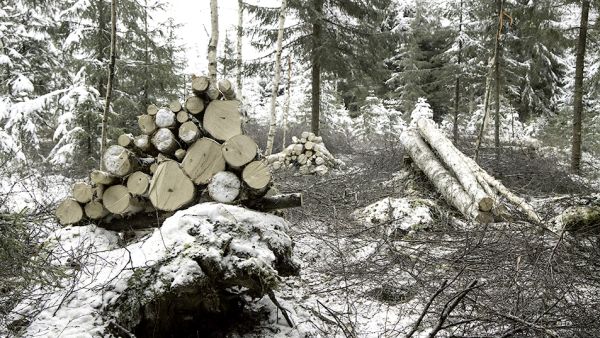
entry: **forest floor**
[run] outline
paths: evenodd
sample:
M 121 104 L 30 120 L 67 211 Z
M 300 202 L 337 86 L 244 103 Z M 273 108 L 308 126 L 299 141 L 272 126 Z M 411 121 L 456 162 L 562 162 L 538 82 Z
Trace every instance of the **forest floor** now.
M 535 336 L 556 333 L 560 336 L 580 330 L 583 336 L 600 336 L 599 310 L 596 305 L 600 286 L 600 247 L 595 237 L 578 238 L 553 234 L 527 223 L 515 213 L 510 221 L 484 226 L 465 223 L 457 212 L 447 205 L 423 175 L 404 160 L 402 152 L 392 149 L 339 156 L 348 166 L 324 176 L 301 176 L 292 170 L 277 172 L 274 179 L 280 192 L 303 192 L 304 207 L 283 211 L 281 215 L 291 223 L 291 235 L 295 243 L 295 257 L 301 265 L 300 276 L 285 277 L 276 295 L 283 307 L 290 311 L 295 327 L 290 329 L 284 318 L 266 296 L 253 307 L 258 325 L 251 328 L 245 322 L 239 332 L 248 337 L 397 337 L 434 335 L 438 330 L 459 337 L 475 333 L 487 336 L 499 336 L 521 333 Z M 572 204 L 600 203 L 600 195 L 595 194 L 590 185 L 574 178 L 558 167 L 556 157 L 539 157 L 535 151 L 517 147 L 505 150 L 501 162 L 495 162 L 490 150 L 483 153 L 482 166 L 506 184 L 508 188 L 528 199 L 537 208 L 550 229 L 553 217 Z M 61 198 L 71 181 L 58 178 L 40 189 L 26 189 L 36 184 L 29 182 L 16 184 L 11 195 L 15 210 L 24 206 L 46 205 Z
M 355 154 L 341 158 L 350 166 L 325 177 L 296 175 L 291 171 L 278 173 L 276 178 L 281 192 L 303 192 L 305 204 L 302 208 L 285 211 L 284 217 L 292 223 L 292 236 L 296 244 L 295 253 L 303 268 L 299 277 L 288 277 L 277 295 L 293 315 L 296 327 L 290 330 L 281 316 L 270 317 L 262 328 L 249 336 L 395 337 L 406 336 L 414 328 L 414 336 L 429 336 L 437 330 L 447 330 L 458 337 L 477 332 L 500 336 L 518 332 L 538 334 L 553 330 L 567 322 L 575 326 L 598 314 L 586 301 L 575 304 L 564 300 L 566 293 L 575 299 L 585 299 L 590 290 L 600 290 L 598 282 L 580 282 L 587 269 L 574 271 L 574 258 L 583 253 L 597 257 L 599 252 L 585 247 L 572 248 L 573 243 L 558 245 L 556 237 L 529 224 L 516 215 L 511 221 L 485 226 L 467 224 L 460 220 L 460 215 L 447 206 L 424 176 L 403 162 L 402 152 L 388 151 L 384 153 Z M 550 219 L 570 205 L 591 196 L 592 190 L 557 167 L 555 157 L 540 157 L 525 148 L 507 149 L 502 162 L 496 163 L 491 153 L 482 157 L 483 166 L 515 192 L 524 196 L 536 206 L 550 227 Z M 600 333 L 600 327 L 591 324 L 586 333 Z M 570 265 L 559 271 L 556 266 L 568 260 Z M 569 305 L 581 311 L 574 315 Z

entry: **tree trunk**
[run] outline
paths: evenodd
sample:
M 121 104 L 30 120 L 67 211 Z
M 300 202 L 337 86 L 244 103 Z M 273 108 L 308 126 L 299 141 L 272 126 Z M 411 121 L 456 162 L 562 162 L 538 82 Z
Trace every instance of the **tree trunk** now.
M 221 203 L 225 203 L 229 204 L 236 200 L 240 193 L 241 187 L 241 183 L 238 177 L 234 173 L 226 171 L 221 171 L 214 175 L 210 181 L 207 188 L 210 197 L 215 201 Z
M 489 101 L 491 89 L 491 68 L 486 77 L 486 84 L 485 88 L 483 105 L 482 110 L 483 108 L 483 114 L 482 123 L 479 130 L 478 135 L 476 142 L 475 155 L 475 159 L 477 162 L 479 155 L 479 151 L 485 134 L 485 130 L 487 125 L 487 121 L 489 114 Z M 490 58 L 489 64 L 490 68 L 493 60 Z
M 457 149 L 453 145 L 434 124 L 431 120 L 421 119 L 417 121 L 418 128 L 421 135 L 438 155 L 439 157 L 454 174 L 455 176 L 480 210 L 485 211 L 491 211 L 494 205 L 494 200 L 480 187 L 475 175 L 464 162 Z
M 110 111 L 110 107 L 112 95 L 113 84 L 115 72 L 116 54 L 116 0 L 111 0 L 111 33 L 110 56 L 108 71 L 108 79 L 104 110 L 102 118 L 101 137 L 100 162 L 100 170 L 104 169 L 103 157 L 102 155 L 106 148 L 108 131 L 107 130 L 108 115 Z
M 287 2 L 286 0 L 282 0 L 279 15 L 279 23 L 274 65 L 274 80 L 272 85 L 270 110 L 271 116 L 266 149 L 265 153 L 267 156 L 272 153 L 273 145 L 276 129 L 276 113 L 277 99 L 281 75 L 281 57 L 285 19 L 285 14 Z
M 166 161 L 159 164 L 149 189 L 149 198 L 154 207 L 159 210 L 168 211 L 175 211 L 193 202 L 195 195 L 195 187 L 193 183 L 183 171 L 177 162 L 173 161 Z
M 586 46 L 590 0 L 583 0 L 581 7 L 581 16 L 578 41 L 577 44 L 575 77 L 574 102 L 573 125 L 572 147 L 571 156 L 571 169 L 575 174 L 580 172 L 581 151 L 582 139 L 582 126 L 583 104 L 583 80 L 585 68 L 585 58 Z
M 419 135 L 416 131 L 410 130 L 402 133 L 400 139 L 402 146 L 409 154 L 415 163 L 425 174 L 436 188 L 440 194 L 442 194 L 448 203 L 452 205 L 464 215 L 468 219 L 476 220 L 481 223 L 489 223 L 493 221 L 491 213 L 479 211 L 477 206 L 473 203 L 472 199 L 463 188 L 458 180 L 444 168 L 430 148 Z
M 211 20 L 211 35 L 209 44 L 208 49 L 208 68 L 209 76 L 212 81 L 216 83 L 217 75 L 217 48 L 219 31 L 218 28 L 218 7 L 217 0 L 210 0 Z
M 500 68 L 501 48 L 500 41 L 503 27 L 504 7 L 504 0 L 496 0 L 498 9 L 498 28 L 495 42 L 494 55 L 495 90 L 495 118 L 494 141 L 497 164 L 499 163 L 500 155 L 500 91 L 501 83 Z
M 463 44 L 461 34 L 462 34 L 463 16 L 463 0 L 460 1 L 459 16 L 459 27 L 458 32 L 459 44 L 457 54 L 457 62 L 459 69 L 456 77 L 455 84 L 454 110 L 453 131 L 453 135 L 454 143 L 458 144 L 459 139 L 458 128 L 458 122 L 460 95 L 460 78 L 462 70 L 461 68 L 462 64 L 462 54 Z
M 285 149 L 286 141 L 286 137 L 288 125 L 288 120 L 290 104 L 291 96 L 291 73 L 292 69 L 291 60 L 291 54 L 288 54 L 287 62 L 288 62 L 287 82 L 283 113 L 282 130 L 282 149 Z
M 117 178 L 109 173 L 102 171 L 97 170 L 93 170 L 90 174 L 90 178 L 93 183 L 98 184 L 106 185 L 110 185 L 114 184 L 117 179 Z
M 237 58 L 236 62 L 237 70 L 236 78 L 237 92 L 237 96 L 241 101 L 242 97 L 242 75 L 243 71 L 242 52 L 243 25 L 243 17 L 244 7 L 243 0 L 238 0 L 238 14 L 237 37 Z
M 142 115 L 138 116 L 138 125 L 141 132 L 146 135 L 151 135 L 156 131 L 157 127 L 154 118 L 154 116 L 148 115 L 144 114 L 146 115 Z
M 313 0 L 313 4 L 315 12 L 315 15 L 313 19 L 312 30 L 312 37 L 313 43 L 311 51 L 312 69 L 312 84 L 311 94 L 312 98 L 311 121 L 311 130 L 315 135 L 319 135 L 320 111 L 321 78 L 321 61 L 322 29 L 322 21 L 324 0 Z
M 175 126 L 177 121 L 176 120 L 176 115 L 172 111 L 168 109 L 162 108 L 157 113 L 155 117 L 155 123 L 158 128 L 171 128 Z

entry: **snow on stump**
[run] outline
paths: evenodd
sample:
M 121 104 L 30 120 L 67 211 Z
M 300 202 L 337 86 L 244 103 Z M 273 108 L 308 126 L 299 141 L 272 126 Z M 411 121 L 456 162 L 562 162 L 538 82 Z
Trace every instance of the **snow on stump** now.
M 165 221 L 161 229 L 156 229 L 153 234 L 123 247 L 117 233 L 93 226 L 62 228 L 51 235 L 45 244 L 54 250 L 54 264 L 67 266 L 74 278 L 66 280 L 58 287 L 40 290 L 43 300 L 38 303 L 28 299 L 19 304 L 8 320 L 8 328 L 26 337 L 37 336 L 55 337 L 62 336 L 84 337 L 135 336 L 177 337 L 201 335 L 223 329 L 218 321 L 237 317 L 243 307 L 257 301 L 278 286 L 281 277 L 298 274 L 298 265 L 292 259 L 292 240 L 287 234 L 289 223 L 279 217 L 234 206 L 215 203 L 203 203 L 178 212 Z M 70 264 L 73 251 L 80 253 L 76 265 Z

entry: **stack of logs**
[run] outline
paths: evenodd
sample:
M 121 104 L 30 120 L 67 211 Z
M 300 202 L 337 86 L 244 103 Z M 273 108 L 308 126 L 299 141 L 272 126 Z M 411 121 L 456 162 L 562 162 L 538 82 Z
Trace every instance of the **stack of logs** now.
M 335 159 L 325 146 L 321 137 L 309 132 L 303 132 L 299 137 L 293 136 L 291 144 L 280 153 L 271 155 L 267 157 L 268 162 L 273 170 L 278 170 L 284 168 L 298 168 L 299 173 L 305 175 L 311 174 L 324 175 L 332 168 L 338 168 L 345 165 L 341 160 Z
M 416 127 L 403 132 L 400 138 L 403 148 L 414 162 L 425 174 L 450 205 L 452 205 L 457 209 L 468 219 L 483 223 L 489 223 L 510 218 L 509 210 L 511 206 L 517 209 L 532 223 L 540 225 L 540 218 L 531 206 L 522 198 L 514 194 L 499 181 L 490 175 L 473 160 L 458 150 L 436 125 L 431 119 L 421 118 L 416 123 Z
M 215 84 L 206 76 L 192 77 L 193 95 L 187 98 L 183 106 L 177 99 L 170 103 L 169 107 L 148 106 L 146 113 L 138 117 L 140 135 L 123 134 L 118 137 L 117 144 L 109 147 L 103 155 L 104 171 L 94 170 L 90 173 L 91 184 L 80 182 L 74 184 L 71 197 L 61 202 L 55 212 L 60 224 L 74 224 L 86 219 L 109 223 L 129 215 L 151 211 L 172 212 L 198 201 L 211 200 L 222 203 L 234 203 L 241 204 L 263 211 L 301 205 L 301 196 L 296 194 L 265 196 L 269 190 L 272 176 L 267 162 L 262 159 L 255 140 L 243 134 L 240 106 L 229 80 L 222 80 Z

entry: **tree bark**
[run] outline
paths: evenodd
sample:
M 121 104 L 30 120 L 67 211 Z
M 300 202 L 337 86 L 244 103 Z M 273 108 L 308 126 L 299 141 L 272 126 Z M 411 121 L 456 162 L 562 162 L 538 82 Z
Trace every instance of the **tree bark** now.
M 571 171 L 578 174 L 580 171 L 582 136 L 583 95 L 583 80 L 585 68 L 585 60 L 586 46 L 590 0 L 583 0 L 581 7 L 581 15 L 578 42 L 577 41 L 576 61 L 574 99 L 573 128 L 571 159 Z
M 489 223 L 493 221 L 491 213 L 479 211 L 472 199 L 463 188 L 458 180 L 446 170 L 429 147 L 416 131 L 409 130 L 402 133 L 400 139 L 403 147 L 409 154 L 417 166 L 422 170 L 439 192 L 445 198 L 448 203 L 452 205 L 464 215 L 468 219 L 475 220 L 481 223 Z
M 320 111 L 321 78 L 321 64 L 322 32 L 322 21 L 324 0 L 313 0 L 313 5 L 315 12 L 315 17 L 313 18 L 312 31 L 312 37 L 313 43 L 311 52 L 312 68 L 312 80 L 311 87 L 312 85 L 311 94 L 312 98 L 311 121 L 311 130 L 315 135 L 319 135 Z
M 238 14 L 237 37 L 237 58 L 236 62 L 237 70 L 236 78 L 237 92 L 237 96 L 241 101 L 242 97 L 242 75 L 243 71 L 242 52 L 243 25 L 243 19 L 244 7 L 243 0 L 238 0 Z
M 246 206 L 251 208 L 255 210 L 264 211 L 269 211 L 283 209 L 288 208 L 301 207 L 303 203 L 302 197 L 302 193 L 293 193 L 289 194 L 283 194 L 270 196 L 266 196 L 256 199 L 252 199 L 241 202 Z
M 500 155 L 500 89 L 501 83 L 500 68 L 501 48 L 500 41 L 503 27 L 504 9 L 504 0 L 496 0 L 498 11 L 498 28 L 495 42 L 494 57 L 495 88 L 495 120 L 494 141 L 497 163 L 499 163 Z
M 465 190 L 473 200 L 480 210 L 485 211 L 491 211 L 494 205 L 494 201 L 480 186 L 475 175 L 471 170 L 464 162 L 457 149 L 453 145 L 434 124 L 432 120 L 421 119 L 417 121 L 419 132 L 423 138 L 439 156 L 439 157 L 454 174 Z
M 291 54 L 288 54 L 287 62 L 288 62 L 287 80 L 286 93 L 284 104 L 283 114 L 282 129 L 282 149 L 285 149 L 288 124 L 288 120 L 290 104 L 291 96 L 291 73 L 292 69 L 291 60 Z
M 458 33 L 459 45 L 457 53 L 457 62 L 459 69 L 456 77 L 455 84 L 454 110 L 453 131 L 453 135 L 454 143 L 457 144 L 459 140 L 458 127 L 459 103 L 460 101 L 460 88 L 461 78 L 460 78 L 462 70 L 461 68 L 462 64 L 462 54 L 463 44 L 461 34 L 462 34 L 463 16 L 463 0 L 460 1 L 459 16 L 459 26 Z
M 115 72 L 116 54 L 116 0 L 111 0 L 111 33 L 110 56 L 108 71 L 108 79 L 104 110 L 102 118 L 101 137 L 100 162 L 100 170 L 104 170 L 103 155 L 107 142 L 107 127 L 108 117 L 112 95 L 113 84 Z
M 211 18 L 211 35 L 209 44 L 208 49 L 208 67 L 209 76 L 216 84 L 217 74 L 217 48 L 219 32 L 218 25 L 218 7 L 217 0 L 210 0 Z
M 271 115 L 270 124 L 267 140 L 267 144 L 265 153 L 267 156 L 272 153 L 273 145 L 276 129 L 276 113 L 277 99 L 281 75 L 281 57 L 285 19 L 285 14 L 287 2 L 286 0 L 282 0 L 279 15 L 279 22 L 274 65 L 274 78 L 272 86 L 270 111 Z

